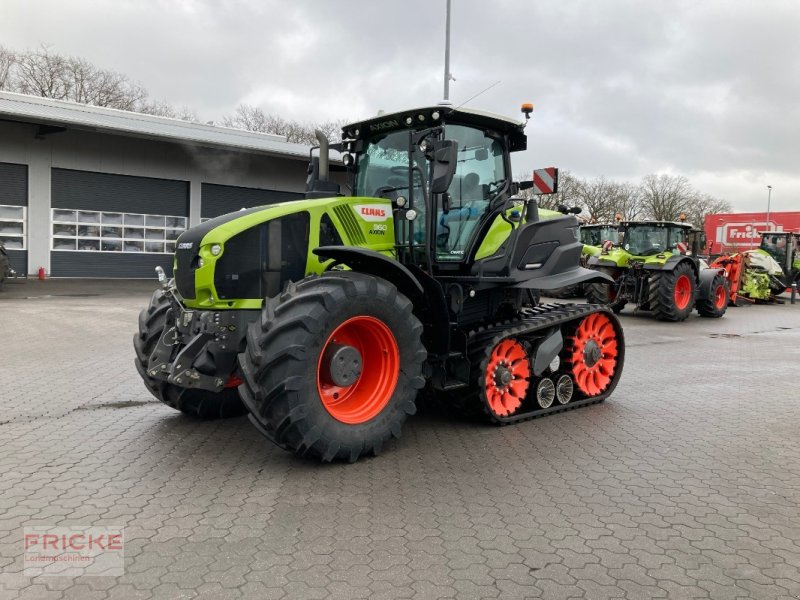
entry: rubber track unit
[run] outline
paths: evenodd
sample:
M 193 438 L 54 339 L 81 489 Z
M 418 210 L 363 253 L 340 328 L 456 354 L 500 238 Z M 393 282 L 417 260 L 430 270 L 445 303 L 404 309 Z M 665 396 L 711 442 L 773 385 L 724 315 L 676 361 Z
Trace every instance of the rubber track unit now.
M 608 307 L 589 304 L 570 304 L 550 303 L 531 308 L 522 309 L 518 318 L 469 332 L 468 343 L 472 372 L 470 387 L 449 392 L 447 401 L 451 408 L 459 409 L 467 416 L 479 416 L 496 424 L 504 425 L 538 418 L 602 402 L 614 391 L 622 373 L 624 361 L 624 339 L 621 325 Z M 493 347 L 505 338 L 525 338 L 554 327 L 561 327 L 566 349 L 569 345 L 568 337 L 586 316 L 601 312 L 607 313 L 615 326 L 619 348 L 616 368 L 610 384 L 604 392 L 594 397 L 572 400 L 567 405 L 555 404 L 545 409 L 541 408 L 504 417 L 499 416 L 490 411 L 481 397 L 479 384 L 484 376 L 485 362 Z

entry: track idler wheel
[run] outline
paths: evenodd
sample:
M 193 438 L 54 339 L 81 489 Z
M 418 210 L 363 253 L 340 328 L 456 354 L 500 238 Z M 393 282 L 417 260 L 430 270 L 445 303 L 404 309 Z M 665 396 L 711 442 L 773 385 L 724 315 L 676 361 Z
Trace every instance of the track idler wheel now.
M 586 316 L 577 327 L 570 339 L 571 346 L 567 357 L 569 361 L 574 382 L 580 391 L 588 397 L 596 396 L 604 392 L 612 382 L 618 365 L 619 348 L 617 331 L 609 315 L 603 312 L 598 312 Z
M 502 340 L 492 349 L 486 365 L 484 377 L 484 390 L 488 406 L 495 415 L 502 417 L 513 415 L 521 406 L 528 392 L 531 369 L 527 350 L 520 341 L 511 338 Z

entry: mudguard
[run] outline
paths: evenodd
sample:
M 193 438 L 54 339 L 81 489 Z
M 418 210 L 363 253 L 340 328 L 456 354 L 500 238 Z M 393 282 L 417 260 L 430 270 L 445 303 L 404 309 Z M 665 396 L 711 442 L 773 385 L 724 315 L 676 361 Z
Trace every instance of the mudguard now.
M 711 268 L 699 270 L 699 283 L 697 293 L 697 300 L 705 300 L 710 298 L 715 294 L 712 290 L 712 285 L 714 278 L 719 274 L 723 272 L 718 269 Z
M 529 279 L 525 281 L 515 284 L 514 287 L 525 289 L 529 289 L 550 290 L 562 287 L 584 283 L 614 283 L 614 279 L 607 274 L 599 271 L 577 266 L 573 269 L 552 275 Z

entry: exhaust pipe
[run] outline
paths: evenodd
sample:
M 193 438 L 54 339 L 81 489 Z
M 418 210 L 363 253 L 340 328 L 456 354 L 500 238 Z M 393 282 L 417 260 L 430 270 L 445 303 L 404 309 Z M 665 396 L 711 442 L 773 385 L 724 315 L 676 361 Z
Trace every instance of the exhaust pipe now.
M 315 136 L 319 143 L 319 181 L 328 181 L 329 177 L 329 141 L 326 135 L 320 129 L 315 129 Z

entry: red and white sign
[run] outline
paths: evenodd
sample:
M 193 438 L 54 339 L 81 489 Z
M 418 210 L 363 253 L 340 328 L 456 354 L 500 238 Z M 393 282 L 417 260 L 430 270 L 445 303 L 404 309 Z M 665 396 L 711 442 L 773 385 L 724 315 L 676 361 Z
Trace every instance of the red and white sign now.
M 533 193 L 539 195 L 544 195 L 557 193 L 558 181 L 558 169 L 554 167 L 550 167 L 548 168 L 538 169 L 533 172 Z
M 712 254 L 719 254 L 731 252 L 737 252 L 760 246 L 761 232 L 770 230 L 775 231 L 800 231 L 800 212 L 772 212 L 768 222 L 766 211 L 756 213 L 729 213 L 709 215 L 705 219 L 705 230 L 707 241 L 707 247 Z
M 387 203 L 388 204 L 377 204 L 355 205 L 353 208 L 357 215 L 362 219 L 369 222 L 385 222 L 391 215 L 391 205 Z

